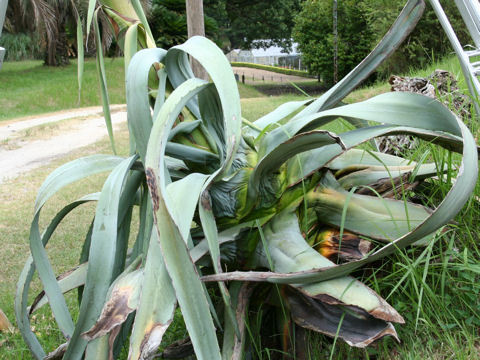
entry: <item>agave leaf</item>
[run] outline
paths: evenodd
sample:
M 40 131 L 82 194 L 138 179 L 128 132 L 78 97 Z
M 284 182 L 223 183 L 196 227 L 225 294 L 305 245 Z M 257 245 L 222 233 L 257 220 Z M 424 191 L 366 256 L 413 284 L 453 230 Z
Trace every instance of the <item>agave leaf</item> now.
M 337 336 L 352 346 L 363 348 L 375 341 L 385 336 L 391 335 L 398 340 L 396 332 L 391 323 L 377 319 L 365 312 L 353 307 L 343 306 L 345 307 L 333 306 L 305 295 L 296 290 L 287 288 L 285 292 L 286 297 L 290 310 L 295 322 L 300 326 L 315 331 L 320 332 L 333 337 Z
M 212 42 L 205 38 L 196 36 L 189 39 L 188 41 L 181 45 L 173 47 L 169 50 L 166 59 L 166 66 L 172 86 L 176 87 L 188 78 L 192 76 L 190 67 L 186 59 L 185 54 L 191 55 L 204 67 L 211 78 L 216 88 L 220 102 L 223 115 L 225 147 L 225 157 L 216 177 L 228 173 L 234 157 L 240 143 L 241 135 L 241 126 L 242 122 L 239 93 L 231 67 L 226 58 L 218 47 Z M 198 112 L 192 111 L 198 119 L 200 117 Z
M 229 291 L 233 299 L 232 304 L 236 310 L 236 320 L 234 324 L 229 316 L 225 316 L 225 330 L 223 335 L 222 360 L 241 360 L 244 356 L 244 349 L 246 337 L 246 321 L 248 308 L 252 293 L 254 289 L 254 285 L 247 283 L 233 282 L 230 286 Z M 238 335 L 235 328 L 237 325 L 239 334 Z
M 139 304 L 135 319 L 133 330 L 130 339 L 129 360 L 147 358 L 155 352 L 160 344 L 164 333 L 173 319 L 174 312 L 176 305 L 176 296 L 173 288 L 163 260 L 157 231 L 152 231 L 145 265 Z
M 58 282 L 62 293 L 68 292 L 85 284 L 87 268 L 88 264 L 84 263 L 64 273 L 57 277 Z M 30 315 L 49 302 L 46 296 L 44 291 L 41 291 L 36 297 L 32 303 L 29 311 Z
M 431 212 L 422 206 L 403 201 L 356 194 L 349 194 L 335 179 L 331 173 L 327 172 L 319 185 L 309 192 L 306 197 L 307 207 L 314 207 L 320 222 L 344 228 L 352 232 L 376 239 L 390 241 L 401 237 L 427 219 Z M 343 213 L 346 206 L 346 214 L 343 221 Z
M 79 336 L 94 324 L 101 312 L 110 285 L 114 278 L 115 265 L 117 261 L 117 232 L 119 220 L 119 205 L 125 180 L 137 156 L 133 156 L 126 159 L 115 168 L 107 179 L 103 187 L 97 207 L 93 229 L 89 255 L 86 286 L 84 290 L 78 318 L 75 330 L 71 337 L 65 356 L 70 359 L 78 359 L 82 357 L 86 346 L 86 341 Z M 104 346 L 102 351 L 108 350 Z
M 77 55 L 78 65 L 77 69 L 78 89 L 78 104 L 80 104 L 81 96 L 82 85 L 84 69 L 84 51 L 83 38 L 83 34 L 82 21 L 78 15 L 76 19 L 77 23 Z
M 64 187 L 74 182 L 93 175 L 112 170 L 114 168 L 124 159 L 118 156 L 104 155 L 93 155 L 77 159 L 72 161 L 59 167 L 48 176 L 42 184 L 38 192 L 35 202 L 34 213 L 38 213 L 49 198 Z
M 217 155 L 205 150 L 177 143 L 169 142 L 166 147 L 166 154 L 172 157 L 184 160 L 185 161 L 201 164 L 207 164 L 212 162 L 217 163 L 219 159 Z
M 420 180 L 419 179 L 431 177 L 439 174 L 442 171 L 437 168 L 436 164 L 431 163 L 429 164 L 423 164 L 417 167 L 412 165 L 413 166 L 390 167 L 386 169 L 383 167 L 372 167 L 352 172 L 349 174 L 341 177 L 341 172 L 335 173 L 341 186 L 346 189 L 349 189 L 353 187 L 372 184 L 384 179 L 392 181 L 396 178 L 403 177 L 401 176 L 411 174 L 416 170 L 414 179 Z M 343 170 L 349 171 L 353 168 L 347 168 Z
M 128 70 L 130 62 L 132 58 L 137 52 L 137 48 L 138 40 L 137 42 L 138 34 L 138 22 L 128 27 L 125 35 L 124 48 L 124 61 L 125 73 L 128 74 Z
M 119 0 L 100 0 L 99 3 L 105 8 L 110 8 L 112 9 L 123 16 L 129 18 L 133 20 L 139 20 L 139 19 L 135 10 L 132 3 L 130 2 L 126 2 Z
M 232 280 L 255 281 L 266 281 L 278 283 L 307 283 L 327 280 L 347 275 L 353 271 L 371 262 L 376 261 L 425 237 L 445 225 L 458 213 L 469 198 L 476 184 L 478 173 L 478 162 L 477 147 L 474 138 L 468 129 L 461 121 L 453 117 L 462 135 L 463 145 L 463 155 L 459 173 L 454 184 L 444 199 L 428 218 L 413 230 L 380 249 L 366 258 L 332 267 L 320 268 L 312 270 L 286 274 L 262 272 L 252 273 L 239 272 L 227 273 L 204 277 L 203 281 L 225 281 Z
M 30 327 L 30 321 L 28 307 L 28 293 L 33 276 L 35 272 L 35 264 L 31 255 L 25 263 L 17 284 L 17 290 L 15 296 L 15 316 L 17 321 L 17 325 L 22 334 L 22 336 L 33 355 L 38 359 L 44 359 L 45 353 L 40 343 Z M 98 199 L 98 194 L 91 194 L 66 206 L 61 210 L 57 214 L 50 223 L 42 236 L 42 243 L 45 247 L 53 233 L 62 219 L 78 206 L 86 202 Z M 47 193 L 51 186 L 42 187 Z M 53 180 L 50 177 L 46 179 Z M 46 180 L 44 184 L 48 182 Z
M 389 135 L 402 134 L 413 135 L 436 144 L 453 151 L 462 153 L 462 139 L 456 136 L 438 132 L 409 127 L 380 125 L 372 127 L 358 129 L 343 133 L 339 136 L 348 149 L 366 142 L 375 137 Z M 289 187 L 301 182 L 302 180 L 326 165 L 336 157 L 341 155 L 342 151 L 336 146 L 327 145 L 321 148 L 316 149 L 298 155 L 298 159 L 291 159 L 287 165 L 287 176 Z
M 267 244 L 267 250 L 256 252 L 260 254 L 258 260 L 264 267 L 270 267 L 268 257 L 270 257 L 274 271 L 282 273 L 288 273 L 327 267 L 334 267 L 334 264 L 309 246 L 301 234 L 297 217 L 293 211 L 288 209 L 272 218 L 264 227 L 264 234 Z M 292 285 L 307 295 L 328 304 L 355 307 L 363 310 L 372 316 L 378 319 L 403 323 L 403 318 L 384 300 L 372 290 L 359 281 L 351 277 L 343 277 L 335 279 L 308 284 L 296 284 Z
M 273 130 L 262 139 L 259 150 L 259 156 L 264 156 L 281 143 L 301 132 L 313 130 L 334 120 L 339 117 L 361 119 L 365 121 L 371 121 L 383 124 L 403 126 L 434 132 L 440 136 L 445 135 L 462 136 L 455 124 L 455 115 L 439 102 L 430 98 L 421 95 L 410 93 L 391 92 L 379 95 L 365 101 L 327 110 L 301 117 L 297 117 L 280 128 Z M 370 127 L 357 129 L 357 131 L 369 132 Z
M 152 230 L 153 226 L 153 219 L 151 199 L 149 198 L 147 184 L 143 184 L 142 188 L 142 192 L 140 204 L 139 214 L 140 220 L 139 229 L 135 243 L 132 249 L 131 256 L 132 259 L 135 259 L 138 255 L 147 253 Z
M 158 88 L 156 97 L 152 119 L 156 119 L 158 115 L 158 113 L 163 105 L 165 101 L 167 82 L 167 73 L 165 67 L 161 67 L 157 72 L 157 76 L 159 80 Z
M 336 105 L 362 82 L 385 60 L 398 48 L 415 27 L 422 15 L 425 7 L 424 0 L 409 0 L 390 29 L 380 42 L 368 56 L 339 82 L 327 92 L 301 112 L 294 117 L 300 118 L 306 115 L 310 115 L 319 111 L 331 108 Z
M 220 353 L 213 323 L 205 294 L 194 265 L 188 253 L 186 245 L 173 208 L 175 207 L 171 202 L 166 188 L 165 179 L 164 155 L 169 132 L 182 108 L 200 91 L 208 85 L 205 81 L 197 79 L 191 79 L 186 81 L 175 90 L 167 99 L 154 123 L 149 141 L 145 165 L 146 169 L 147 181 L 152 199 L 155 221 L 155 230 L 158 234 L 165 263 L 178 299 L 187 328 L 191 336 L 193 345 L 198 358 L 203 359 L 220 359 Z M 197 200 L 199 195 L 189 194 Z M 192 302 L 193 297 L 196 301 Z
M 113 153 L 116 154 L 114 138 L 111 117 L 110 109 L 110 105 L 107 86 L 106 73 L 103 54 L 102 46 L 96 46 L 97 53 L 96 56 L 96 66 L 100 84 L 102 105 L 103 109 L 103 113 Z M 95 40 L 96 44 L 101 44 L 100 31 L 98 21 L 98 12 L 100 8 L 99 8 L 94 12 L 93 21 L 95 36 Z
M 140 0 L 132 0 L 130 3 L 143 26 L 147 35 L 147 46 L 150 48 L 155 48 L 155 41 L 147 20 L 146 16 L 143 10 Z M 123 12 L 120 13 L 124 14 Z
M 216 224 L 214 215 L 212 210 L 212 206 L 210 196 L 208 192 L 204 191 L 200 197 L 199 212 L 200 219 L 203 231 L 208 244 L 214 270 L 217 274 L 222 272 L 220 253 L 220 248 L 218 236 L 218 230 Z M 231 324 L 234 328 L 238 338 L 241 336 L 233 309 L 232 310 L 231 298 L 224 282 L 220 282 L 218 283 L 225 306 L 225 311 L 230 320 Z
M 271 112 L 263 116 L 254 122 L 255 128 L 249 127 L 243 127 L 243 133 L 248 136 L 252 136 L 256 138 L 262 131 L 273 124 L 277 123 L 280 125 L 280 121 L 293 113 L 303 106 L 311 102 L 312 102 L 312 99 L 300 101 L 293 101 L 285 103 L 281 105 Z
M 268 179 L 267 175 L 278 169 L 284 162 L 298 154 L 309 150 L 313 148 L 334 144 L 338 149 L 344 149 L 345 147 L 340 138 L 336 135 L 330 132 L 322 130 L 318 130 L 300 134 L 280 144 L 259 160 L 252 173 L 249 180 L 247 198 L 247 203 L 254 204 L 258 202 L 262 194 L 261 188 L 265 187 L 264 182 Z
M 416 179 L 420 179 L 437 175 L 442 169 L 437 169 L 437 165 L 433 163 L 421 164 L 392 155 L 356 149 L 350 149 L 338 157 L 332 160 L 327 166 L 330 169 L 335 170 L 334 174 L 338 181 L 346 190 L 356 186 L 372 184 L 383 179 L 394 182 L 396 177 L 401 177 L 407 174 L 414 173 Z
M 160 63 L 166 55 L 166 51 L 162 49 L 144 49 L 133 56 L 127 74 L 127 91 L 126 95 L 127 101 L 127 112 L 129 128 L 134 139 L 140 157 L 144 162 L 147 147 L 147 143 L 150 133 L 152 125 L 152 116 L 150 110 L 148 88 L 148 76 L 151 68 L 154 63 Z
M 87 20 L 86 25 L 86 40 L 88 40 L 91 26 L 94 15 L 96 3 L 96 0 L 88 0 Z
M 112 284 L 109 288 L 106 301 L 99 318 L 93 326 L 89 330 L 82 334 L 84 338 L 90 341 L 114 331 L 114 328 L 118 327 L 126 320 L 128 315 L 137 309 L 139 300 L 141 285 L 143 278 L 143 269 L 136 269 L 141 263 L 141 257 L 139 257 L 129 265 L 125 270 Z

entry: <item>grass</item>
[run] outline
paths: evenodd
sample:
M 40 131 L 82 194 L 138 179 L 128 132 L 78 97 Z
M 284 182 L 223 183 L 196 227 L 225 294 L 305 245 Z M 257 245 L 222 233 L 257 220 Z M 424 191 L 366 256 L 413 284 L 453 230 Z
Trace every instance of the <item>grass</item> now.
M 94 59 L 86 59 L 80 103 L 78 99 L 77 65 L 76 60 L 72 60 L 70 65 L 56 68 L 44 66 L 42 61 L 4 62 L 0 76 L 0 109 L 0 121 L 21 117 L 36 115 L 60 110 L 101 105 L 99 88 Z M 123 58 L 106 59 L 105 64 L 109 94 L 110 104 L 125 104 L 124 78 L 125 80 Z M 252 86 L 239 84 L 239 88 L 242 98 L 251 98 L 265 96 Z
M 343 343 L 314 333 L 307 333 L 310 342 L 309 359 L 335 358 L 343 359 L 480 359 L 479 331 L 480 327 L 480 256 L 479 239 L 480 202 L 473 197 L 457 217 L 455 222 L 427 248 L 409 248 L 382 262 L 355 273 L 385 298 L 405 317 L 406 324 L 395 326 L 402 341 L 400 345 L 390 338 L 379 341 L 376 346 L 365 349 L 354 349 Z M 14 323 L 13 304 L 16 282 L 28 253 L 28 232 L 36 192 L 45 177 L 61 164 L 84 155 L 110 152 L 109 141 L 105 139 L 98 143 L 68 154 L 65 158 L 0 185 L 0 231 L 3 245 L 0 249 L 0 261 L 4 270 L 0 273 L 0 307 Z M 77 260 L 81 250 L 78 240 L 85 236 L 94 205 L 83 205 L 67 218 L 47 247 L 49 255 L 58 274 L 70 268 Z M 47 96 L 39 89 L 45 85 L 31 79 L 41 74 L 50 85 L 62 83 L 49 78 L 66 79 L 66 71 L 75 79 L 76 67 L 47 70 L 35 62 L 20 63 L 7 63 L 0 73 L 1 101 L 5 98 L 16 100 L 15 94 L 22 94 L 22 90 L 11 88 L 16 86 L 39 96 Z M 303 96 L 287 95 L 279 97 L 264 97 L 251 86 L 241 86 L 243 116 L 249 120 L 254 120 L 286 101 L 303 99 Z M 43 224 L 64 205 L 84 194 L 99 191 L 106 176 L 97 176 L 73 185 L 50 201 L 45 208 L 41 219 Z M 64 340 L 55 325 L 50 311 L 45 307 L 39 311 L 32 323 L 46 350 L 52 350 Z M 29 353 L 18 331 L 0 333 L 0 359 L 30 359 Z M 451 185 L 452 178 L 440 178 L 424 191 L 423 201 L 433 205 L 438 204 Z M 76 92 L 72 93 L 54 105 L 33 105 L 22 113 L 8 113 L 10 117 L 31 115 L 72 106 L 61 105 L 62 101 L 76 101 Z M 456 165 L 459 159 L 426 144 L 412 156 L 420 158 L 426 150 L 430 158 Z M 380 83 L 374 86 L 360 89 L 347 98 L 348 102 L 358 101 L 388 90 L 388 85 Z M 424 77 L 438 67 L 452 71 L 460 78 L 457 61 L 447 59 L 417 74 Z M 128 151 L 128 135 L 125 127 L 115 134 L 120 151 L 124 154 Z M 112 80 L 112 102 L 122 102 L 123 85 Z M 98 105 L 96 78 L 95 85 L 84 86 L 85 92 L 92 95 L 92 102 L 81 106 Z M 115 60 L 107 63 L 109 75 L 115 77 L 115 71 L 122 71 L 122 67 Z M 181 337 L 184 332 L 180 319 L 173 325 L 173 339 Z M 28 136 L 43 137 L 45 131 L 59 131 L 55 129 L 40 128 Z M 268 359 L 272 352 L 267 349 L 258 350 L 258 357 Z M 36 278 L 31 297 L 40 290 L 40 283 Z M 67 302 L 74 308 L 77 297 L 72 293 Z M 261 331 L 251 324 L 252 338 Z M 4 88 L 4 79 L 13 79 L 10 87 Z M 479 125 L 471 123 L 472 130 L 476 133 Z M 480 186 L 477 185 L 475 196 L 480 197 Z M 71 88 L 75 88 L 75 80 L 70 80 Z M 28 83 L 39 88 L 30 89 Z M 95 65 L 88 61 L 87 68 Z M 91 67 L 87 72 L 95 73 Z M 459 81 L 460 88 L 465 84 Z
M 0 115 L 0 121 L 13 118 L 39 114 L 66 109 L 99 105 L 99 89 L 94 60 L 89 58 L 85 64 L 85 69 L 80 103 L 78 103 L 77 65 L 74 59 L 69 66 L 55 68 L 44 66 L 41 61 L 5 62 L 0 73 L 0 107 L 2 111 Z M 124 87 L 123 83 L 125 78 L 124 71 L 123 59 L 118 58 L 105 61 L 110 100 L 112 104 L 125 102 Z

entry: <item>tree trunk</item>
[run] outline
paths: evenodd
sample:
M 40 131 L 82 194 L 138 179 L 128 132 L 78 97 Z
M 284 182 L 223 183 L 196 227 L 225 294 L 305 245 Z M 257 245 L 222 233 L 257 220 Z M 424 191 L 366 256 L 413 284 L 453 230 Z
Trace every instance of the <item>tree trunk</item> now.
M 204 20 L 203 5 L 203 0 L 187 0 L 186 3 L 187 25 L 188 33 L 188 38 L 198 35 L 205 36 Z M 204 68 L 195 60 L 191 58 L 191 63 L 193 71 L 196 77 L 206 80 L 208 80 L 207 74 Z
M 58 3 L 55 8 L 55 35 L 51 37 L 47 37 L 47 51 L 45 61 L 45 65 L 50 66 L 61 66 L 69 64 L 68 49 L 67 36 L 66 29 L 67 13 L 68 9 L 66 7 L 64 3 Z

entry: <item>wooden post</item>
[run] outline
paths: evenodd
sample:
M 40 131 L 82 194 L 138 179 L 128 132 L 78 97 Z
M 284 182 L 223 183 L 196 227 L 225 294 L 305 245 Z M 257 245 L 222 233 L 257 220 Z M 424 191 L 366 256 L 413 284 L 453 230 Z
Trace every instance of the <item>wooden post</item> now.
M 188 38 L 198 35 L 205 36 L 204 21 L 203 4 L 203 0 L 186 0 L 187 30 L 188 28 Z M 206 72 L 200 64 L 195 60 L 191 58 L 191 63 L 193 71 L 196 77 L 206 80 L 209 80 Z

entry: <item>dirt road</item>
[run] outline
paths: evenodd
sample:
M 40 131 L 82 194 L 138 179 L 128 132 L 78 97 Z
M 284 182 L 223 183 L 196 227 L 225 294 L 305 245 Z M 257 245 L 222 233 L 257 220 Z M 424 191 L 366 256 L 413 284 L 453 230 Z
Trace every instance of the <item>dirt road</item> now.
M 16 177 L 21 174 L 42 166 L 74 150 L 94 143 L 108 135 L 101 107 L 88 108 L 72 110 L 0 123 L 0 184 L 5 181 Z M 113 105 L 112 110 L 112 122 L 114 126 L 126 121 L 126 105 Z

